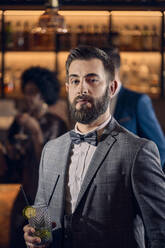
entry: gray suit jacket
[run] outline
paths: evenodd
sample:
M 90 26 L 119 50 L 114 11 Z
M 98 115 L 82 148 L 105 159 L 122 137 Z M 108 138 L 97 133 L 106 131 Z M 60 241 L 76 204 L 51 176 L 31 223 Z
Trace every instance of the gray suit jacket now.
M 49 204 L 49 209 L 52 219 L 57 225 L 53 233 L 54 237 L 53 247 L 58 248 L 64 247 L 77 248 L 145 248 L 144 235 L 148 243 L 147 247 L 158 248 L 165 248 L 165 178 L 160 165 L 160 161 L 156 145 L 151 141 L 137 137 L 122 127 L 112 118 L 110 123 L 105 130 L 94 154 L 83 182 L 74 213 L 69 216 L 65 216 L 65 191 L 66 175 L 71 147 L 71 142 L 69 132 L 55 140 L 48 142 L 44 148 L 42 154 L 40 166 L 39 184 L 35 202 L 37 204 Z

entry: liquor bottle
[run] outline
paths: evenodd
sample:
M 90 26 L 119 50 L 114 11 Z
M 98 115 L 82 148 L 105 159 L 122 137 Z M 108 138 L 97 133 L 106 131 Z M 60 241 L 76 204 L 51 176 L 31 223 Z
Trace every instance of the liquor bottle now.
M 132 35 L 131 31 L 132 32 L 130 27 L 129 25 L 125 25 L 121 31 L 120 36 L 120 42 L 121 50 L 126 51 L 130 51 L 132 48 Z
M 152 28 L 152 50 L 155 51 L 160 51 L 160 45 L 161 47 L 160 42 L 160 37 L 157 31 L 157 29 L 156 25 L 153 25 Z
M 138 25 L 135 25 L 132 32 L 132 49 L 136 51 L 140 51 L 141 49 L 141 33 L 140 29 Z
M 14 90 L 17 96 L 18 95 L 22 95 L 21 86 L 20 81 L 21 75 L 24 69 L 19 67 L 18 67 L 14 69 L 13 77 L 14 85 Z
M 13 50 L 14 48 L 14 41 L 13 32 L 12 23 L 8 21 L 8 22 L 5 23 L 5 41 L 6 49 L 9 50 Z
M 72 47 L 76 47 L 77 45 L 77 26 L 73 25 L 71 27 L 71 32 L 72 30 L 71 34 L 70 45 L 71 49 Z
M 115 26 L 111 28 L 113 29 L 109 32 L 108 37 L 108 41 L 109 45 L 111 45 L 119 48 L 120 50 L 120 36 L 119 27 L 115 25 Z
M 143 58 L 142 60 L 139 64 L 139 73 L 138 73 L 140 85 L 139 84 L 140 91 L 144 93 L 148 93 L 150 90 L 150 76 L 149 78 L 150 73 L 149 66 L 148 67 L 146 60 L 145 62 Z
M 152 49 L 152 38 L 151 31 L 147 25 L 144 25 L 142 30 L 142 34 L 141 41 L 142 50 L 147 51 L 151 51 Z
M 98 24 L 94 24 L 93 27 L 92 32 L 93 30 L 92 35 L 92 45 L 97 47 L 101 47 L 101 38 L 103 34 L 100 34 L 99 27 L 99 25 Z
M 8 67 L 5 69 L 4 80 L 4 90 L 6 94 L 9 94 L 13 92 L 14 90 L 14 83 L 13 72 L 11 68 L 12 67 Z
M 150 93 L 156 95 L 158 95 L 160 92 L 159 80 L 159 76 L 158 73 L 154 72 L 150 73 Z
M 30 34 L 30 50 L 41 51 L 45 49 L 43 40 L 43 36 L 46 31 L 38 27 L 36 23 L 32 28 Z
M 55 32 L 53 30 L 49 29 L 45 28 L 47 29 L 43 29 L 41 32 L 41 45 L 42 47 L 41 46 L 42 49 L 40 50 L 51 51 L 55 50 Z
M 133 60 L 132 62 L 131 60 L 130 69 L 130 76 L 129 81 L 130 81 L 132 86 L 134 90 L 136 90 L 138 85 L 139 85 L 139 64 L 137 60 Z
M 120 51 L 125 51 L 125 47 L 124 36 L 125 35 L 124 26 L 121 26 L 120 29 L 119 40 L 120 38 Z
M 86 45 L 91 45 L 91 46 L 95 44 L 96 47 L 97 45 L 97 34 L 96 34 L 94 32 L 94 28 L 91 24 L 87 24 L 85 28 L 85 32 L 84 37 L 85 35 L 84 41 Z M 97 31 L 96 29 L 95 32 L 97 33 Z M 97 29 L 97 27 L 95 28 Z
M 20 21 L 17 21 L 16 24 L 14 32 L 14 46 L 15 50 L 24 50 L 24 39 L 23 26 L 22 26 Z
M 144 59 L 140 62 L 139 67 L 139 78 L 140 80 L 143 84 L 148 83 L 149 77 L 149 68 L 147 64 L 144 60 Z
M 60 51 L 68 51 L 71 47 L 71 26 L 69 25 L 67 25 L 67 31 L 66 33 L 62 33 L 56 34 L 56 36 L 58 39 L 58 47 Z
M 29 41 L 30 37 L 30 31 L 29 22 L 27 21 L 25 21 L 23 27 L 23 34 L 24 42 L 23 49 L 26 51 L 30 50 L 29 49 L 30 43 L 30 39 Z
M 130 81 L 129 76 L 130 78 L 130 67 L 128 63 L 128 61 L 125 57 L 125 60 L 124 58 L 121 65 L 120 74 L 121 80 L 124 85 L 125 86 L 127 86 L 128 85 Z
M 87 40 L 87 37 L 85 31 L 85 27 L 82 25 L 78 25 L 77 28 L 77 45 L 85 45 Z
M 107 25 L 103 24 L 101 27 L 101 31 L 98 36 L 99 47 L 104 48 L 105 48 L 109 47 L 110 43 L 109 45 L 109 29 Z

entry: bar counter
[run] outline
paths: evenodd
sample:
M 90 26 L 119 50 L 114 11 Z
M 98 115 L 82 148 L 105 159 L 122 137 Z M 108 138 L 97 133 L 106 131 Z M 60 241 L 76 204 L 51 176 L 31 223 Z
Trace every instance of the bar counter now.
M 19 190 L 20 186 L 19 184 L 0 184 L 0 248 L 8 248 L 9 246 L 9 235 L 10 229 L 9 231 L 10 225 L 10 216 L 13 203 L 17 194 Z

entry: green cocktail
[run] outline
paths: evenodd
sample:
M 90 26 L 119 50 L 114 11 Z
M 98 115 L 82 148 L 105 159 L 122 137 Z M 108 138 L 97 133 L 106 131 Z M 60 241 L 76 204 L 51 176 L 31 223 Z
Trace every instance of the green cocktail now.
M 34 236 L 36 236 L 40 238 L 41 239 L 41 243 L 36 246 L 45 245 L 49 245 L 52 241 L 52 231 L 43 227 L 38 228 L 40 229 L 35 228 L 35 231 Z
M 28 218 L 30 226 L 31 226 L 35 229 L 35 233 L 32 235 L 39 237 L 41 240 L 40 244 L 39 242 L 34 245 L 39 247 L 44 245 L 47 246 L 52 242 L 52 223 L 48 210 L 47 206 L 32 206 L 33 210 L 31 208 L 30 212 L 31 214 L 28 213 L 30 218 Z M 27 213 L 27 210 L 26 211 Z

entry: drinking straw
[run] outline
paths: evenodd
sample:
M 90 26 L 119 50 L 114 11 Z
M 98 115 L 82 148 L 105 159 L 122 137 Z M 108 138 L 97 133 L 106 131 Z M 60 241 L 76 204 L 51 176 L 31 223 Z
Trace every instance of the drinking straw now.
M 27 205 L 29 206 L 30 204 L 28 200 L 25 192 L 22 185 L 20 187 L 20 191 L 22 192 Z
M 57 179 L 55 184 L 51 195 L 49 199 L 49 203 L 48 201 L 47 207 L 49 207 L 52 197 L 56 188 L 56 186 L 60 176 L 58 175 Z

